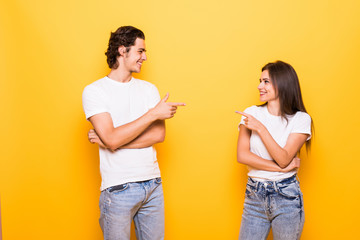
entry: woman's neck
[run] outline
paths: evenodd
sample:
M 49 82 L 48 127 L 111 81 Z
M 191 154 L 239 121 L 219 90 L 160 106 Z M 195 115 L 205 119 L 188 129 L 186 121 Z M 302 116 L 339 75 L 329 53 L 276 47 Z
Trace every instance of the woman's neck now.
M 269 101 L 268 100 L 267 107 L 268 111 L 271 115 L 280 116 L 281 114 L 280 108 L 280 104 L 279 99 L 275 99 L 277 100 Z

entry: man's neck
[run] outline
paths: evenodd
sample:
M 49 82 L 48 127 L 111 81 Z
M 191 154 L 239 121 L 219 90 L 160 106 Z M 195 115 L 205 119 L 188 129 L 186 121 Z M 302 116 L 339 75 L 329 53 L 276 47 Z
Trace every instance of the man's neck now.
M 112 69 L 108 75 L 108 77 L 116 81 L 120 82 L 125 83 L 130 81 L 132 77 L 132 73 L 127 71 L 124 71 L 119 68 L 117 69 Z

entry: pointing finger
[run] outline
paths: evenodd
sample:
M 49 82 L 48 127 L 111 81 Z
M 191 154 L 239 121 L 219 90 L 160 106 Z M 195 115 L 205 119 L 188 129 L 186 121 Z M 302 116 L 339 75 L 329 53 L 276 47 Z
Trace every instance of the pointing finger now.
M 186 106 L 186 104 L 185 103 L 175 102 L 168 102 L 169 105 L 174 106 Z
M 242 115 L 246 117 L 250 117 L 248 116 L 250 115 L 243 112 L 239 111 L 234 111 L 237 113 Z

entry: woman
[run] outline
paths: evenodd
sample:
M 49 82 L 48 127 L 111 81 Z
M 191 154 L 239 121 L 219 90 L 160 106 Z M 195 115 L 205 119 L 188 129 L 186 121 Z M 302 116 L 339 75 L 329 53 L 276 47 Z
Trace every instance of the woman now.
M 305 142 L 309 148 L 312 129 L 311 117 L 306 113 L 301 94 L 298 78 L 294 69 L 287 63 L 279 61 L 273 63 L 269 63 L 263 67 L 259 85 L 260 99 L 264 104 L 260 106 L 251 106 L 243 112 L 236 112 L 243 115 L 239 127 L 238 150 L 237 158 L 239 163 L 247 165 L 249 170 L 241 225 L 239 239 L 249 239 L 253 240 L 266 239 L 271 227 L 272 228 L 274 239 L 299 239 L 303 228 L 304 220 L 303 202 L 302 195 L 296 175 L 301 160 L 295 157 Z

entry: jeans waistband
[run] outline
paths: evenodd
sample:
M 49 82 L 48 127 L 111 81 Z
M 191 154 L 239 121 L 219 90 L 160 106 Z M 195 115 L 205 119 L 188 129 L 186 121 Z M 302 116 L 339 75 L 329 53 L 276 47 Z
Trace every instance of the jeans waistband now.
M 297 181 L 297 174 L 294 174 L 294 175 L 288 178 L 283 179 L 276 181 L 259 181 L 255 180 L 250 177 L 249 176 L 247 185 L 248 184 L 252 186 L 256 187 L 257 190 L 259 186 L 263 186 L 267 187 L 267 186 L 276 188 L 276 186 L 281 185 L 285 185 L 290 184 Z

